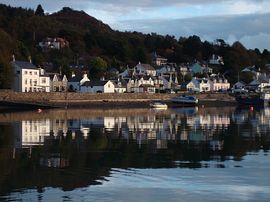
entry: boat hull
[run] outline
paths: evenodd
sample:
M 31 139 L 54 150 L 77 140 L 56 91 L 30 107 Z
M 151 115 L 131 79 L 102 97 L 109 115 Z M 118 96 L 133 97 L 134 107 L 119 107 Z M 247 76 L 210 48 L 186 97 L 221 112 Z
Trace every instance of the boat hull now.
M 265 100 L 260 98 L 246 98 L 236 97 L 236 100 L 238 104 L 243 105 L 251 105 L 264 106 L 268 106 L 269 104 L 269 100 Z

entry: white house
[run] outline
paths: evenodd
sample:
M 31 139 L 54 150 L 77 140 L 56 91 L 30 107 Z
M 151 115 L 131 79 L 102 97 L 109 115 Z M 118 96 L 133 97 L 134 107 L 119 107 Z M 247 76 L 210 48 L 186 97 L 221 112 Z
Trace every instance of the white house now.
M 151 65 L 147 64 L 142 64 L 139 62 L 134 68 L 134 75 L 143 75 L 152 76 L 156 76 L 156 71 Z
M 115 91 L 115 86 L 113 82 L 109 80 L 110 81 L 106 81 L 100 80 L 102 81 L 87 81 L 82 84 L 80 90 L 80 92 L 84 93 L 88 92 L 95 93 L 114 93 Z
M 14 90 L 20 92 L 50 92 L 50 80 L 49 76 L 45 73 L 44 69 L 38 68 L 30 62 L 22 61 L 15 61 L 15 59 L 13 59 L 12 65 L 14 69 L 15 76 L 14 85 Z
M 142 84 L 145 88 L 146 86 L 146 85 L 154 87 L 155 86 L 154 77 L 148 76 L 135 76 L 131 78 L 130 78 L 127 84 L 127 92 L 140 92 L 139 86 L 140 87 Z
M 209 60 L 209 64 L 214 65 L 224 65 L 223 58 L 223 57 L 213 54 L 211 58 Z
M 46 38 L 38 44 L 42 49 L 59 49 L 67 47 L 69 47 L 69 43 L 68 41 L 64 39 L 59 37 L 55 38 L 52 38 L 48 37 Z
M 115 92 L 118 93 L 123 93 L 127 91 L 127 82 L 124 80 L 117 79 L 119 80 L 115 81 L 114 80 Z
M 206 78 L 198 78 L 194 77 L 187 85 L 187 90 L 190 91 L 201 92 L 205 92 L 210 91 L 211 87 L 210 80 Z
M 162 57 L 156 54 L 158 53 L 154 52 L 152 58 L 152 63 L 158 66 L 159 66 L 167 64 L 167 59 Z
M 220 77 L 211 77 L 210 82 L 210 91 L 218 91 L 220 90 L 225 91 L 229 89 L 230 88 L 230 84 L 227 79 Z
M 268 87 L 270 87 L 270 82 L 266 80 L 258 80 L 256 79 L 252 81 L 246 86 L 247 89 L 254 90 L 263 90 L 263 88 Z

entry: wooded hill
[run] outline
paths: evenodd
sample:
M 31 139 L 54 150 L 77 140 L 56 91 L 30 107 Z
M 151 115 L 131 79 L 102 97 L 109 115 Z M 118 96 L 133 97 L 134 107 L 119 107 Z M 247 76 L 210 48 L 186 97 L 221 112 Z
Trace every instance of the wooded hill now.
M 177 39 L 173 36 L 168 35 L 164 36 L 154 33 L 148 34 L 144 34 L 137 32 L 122 32 L 113 30 L 107 25 L 82 11 L 77 11 L 66 7 L 58 12 L 49 15 L 45 14 L 41 6 L 34 10 L 19 8 L 15 8 L 4 5 L 0 5 L 0 88 L 8 88 L 12 80 L 10 64 L 13 53 L 17 60 L 28 60 L 30 55 L 35 65 L 53 64 L 52 70 L 58 73 L 60 66 L 63 73 L 70 74 L 69 64 L 85 64 L 86 70 L 90 70 L 90 77 L 97 77 L 104 74 L 111 66 L 120 70 L 126 67 L 126 65 L 133 66 L 139 61 L 145 63 L 151 63 L 151 53 L 155 51 L 160 55 L 167 58 L 169 62 L 184 63 L 197 61 L 205 61 L 213 54 L 223 56 L 225 65 L 221 68 L 221 73 L 227 72 L 228 77 L 231 81 L 235 81 L 240 70 L 244 67 L 254 65 L 263 70 L 266 64 L 270 63 L 270 54 L 268 50 L 260 51 L 259 49 L 251 50 L 247 50 L 239 41 L 230 46 L 223 39 L 217 39 L 215 43 L 201 40 L 198 36 L 191 36 L 187 38 L 181 37 Z M 61 37 L 69 41 L 70 47 L 58 50 L 43 51 L 37 44 L 47 37 Z M 101 68 L 93 67 L 93 63 L 97 57 L 102 59 L 103 64 Z

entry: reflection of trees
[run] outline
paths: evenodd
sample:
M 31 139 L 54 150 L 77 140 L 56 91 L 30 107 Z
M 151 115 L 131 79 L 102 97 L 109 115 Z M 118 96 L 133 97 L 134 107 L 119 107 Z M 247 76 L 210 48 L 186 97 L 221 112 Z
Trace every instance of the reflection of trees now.
M 109 130 L 104 127 L 107 123 L 102 116 L 82 119 L 66 119 L 63 115 L 58 127 L 53 127 L 54 134 L 46 138 L 43 146 L 33 147 L 14 151 L 17 136 L 14 135 L 13 126 L 0 124 L 0 174 L 0 194 L 14 189 L 33 188 L 41 190 L 45 187 L 60 187 L 66 191 L 99 183 L 110 175 L 111 168 L 159 168 L 178 167 L 197 168 L 209 166 L 208 161 L 215 161 L 217 167 L 223 167 L 222 162 L 232 157 L 236 160 L 241 160 L 246 153 L 252 151 L 257 151 L 261 149 L 269 150 L 270 142 L 266 115 L 259 112 L 235 112 L 220 115 L 221 112 L 211 112 L 212 116 L 205 112 L 201 112 L 193 114 L 174 113 L 166 114 L 146 114 L 123 116 L 109 116 L 110 126 Z M 215 124 L 223 116 L 229 118 L 229 125 Z M 89 127 L 89 133 L 86 138 L 79 126 L 81 121 L 84 128 Z M 221 142 L 223 147 L 215 150 L 211 148 L 211 143 L 218 143 Z M 147 137 L 138 146 L 138 138 L 142 138 L 144 133 Z M 261 122 L 251 123 L 253 119 L 264 120 L 263 125 Z M 265 125 L 263 134 L 260 127 Z M 67 130 L 60 129 L 67 126 Z

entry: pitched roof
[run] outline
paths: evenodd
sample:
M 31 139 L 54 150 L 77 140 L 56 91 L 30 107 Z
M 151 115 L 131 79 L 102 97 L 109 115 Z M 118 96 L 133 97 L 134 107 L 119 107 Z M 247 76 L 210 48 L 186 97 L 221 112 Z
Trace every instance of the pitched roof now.
M 83 78 L 79 76 L 76 76 L 71 78 L 70 77 L 69 82 L 80 82 L 82 79 Z
M 27 69 L 37 69 L 37 67 L 31 63 L 26 61 L 14 61 L 16 62 L 12 62 L 12 64 L 17 66 L 22 69 L 24 68 Z
M 103 86 L 109 81 L 98 80 L 96 81 L 87 81 L 82 84 L 82 86 Z
M 144 64 L 138 63 L 140 64 L 136 65 L 136 67 L 141 66 L 146 70 L 156 71 L 155 70 L 155 68 L 148 64 Z

